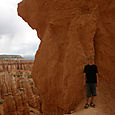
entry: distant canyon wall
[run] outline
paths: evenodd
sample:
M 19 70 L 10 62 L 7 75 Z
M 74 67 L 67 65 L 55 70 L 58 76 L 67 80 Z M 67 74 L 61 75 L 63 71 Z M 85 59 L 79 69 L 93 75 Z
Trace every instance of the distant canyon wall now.
M 28 70 L 32 71 L 33 63 L 33 61 L 27 62 L 11 62 L 13 61 L 9 62 L 2 61 L 1 63 L 0 61 L 0 72 L 2 72 L 9 71 L 9 72 L 17 70 Z
M 18 6 L 18 14 L 30 25 L 32 29 L 36 29 L 38 36 L 41 41 L 39 48 L 36 54 L 35 59 L 33 70 L 33 78 L 35 83 L 38 88 L 42 105 L 42 110 L 45 115 L 61 115 L 64 113 L 68 113 L 76 107 L 80 103 L 84 96 L 83 77 L 83 69 L 84 65 L 88 63 L 88 56 L 94 56 L 96 63 L 99 69 L 99 76 L 102 81 L 106 81 L 111 92 L 113 92 L 113 98 L 115 95 L 115 64 L 115 32 L 114 33 L 115 27 L 115 0 L 23 0 Z

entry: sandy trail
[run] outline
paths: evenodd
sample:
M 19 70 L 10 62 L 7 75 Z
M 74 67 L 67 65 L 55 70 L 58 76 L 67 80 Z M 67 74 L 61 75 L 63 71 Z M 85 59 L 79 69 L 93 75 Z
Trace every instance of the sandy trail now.
M 100 85 L 98 89 L 97 87 L 97 93 L 98 95 L 95 99 L 96 108 L 93 108 L 89 107 L 88 109 L 84 109 L 85 100 L 83 100 L 83 102 L 76 108 L 75 113 L 74 111 L 71 115 L 115 115 L 115 100 L 113 95 L 112 95 L 110 90 L 106 83 L 104 83 Z M 70 115 L 71 114 L 64 114 L 66 115 Z
M 93 109 L 95 108 L 90 108 L 86 110 L 85 109 L 81 111 L 79 111 L 75 113 L 71 114 L 74 115 L 109 115 L 107 114 L 106 113 L 102 111 L 97 108 Z M 68 115 L 69 115 L 69 114 L 68 113 Z

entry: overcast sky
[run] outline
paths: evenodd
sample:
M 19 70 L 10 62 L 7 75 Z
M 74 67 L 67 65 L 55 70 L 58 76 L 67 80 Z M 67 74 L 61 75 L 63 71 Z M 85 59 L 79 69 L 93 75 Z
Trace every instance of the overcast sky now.
M 0 54 L 13 54 L 25 56 L 30 55 L 35 55 L 36 50 L 38 49 L 38 45 L 40 42 L 41 41 L 37 38 L 37 34 L 36 31 L 31 29 L 26 22 L 23 21 L 17 14 L 17 3 L 18 3 L 22 0 L 0 0 Z

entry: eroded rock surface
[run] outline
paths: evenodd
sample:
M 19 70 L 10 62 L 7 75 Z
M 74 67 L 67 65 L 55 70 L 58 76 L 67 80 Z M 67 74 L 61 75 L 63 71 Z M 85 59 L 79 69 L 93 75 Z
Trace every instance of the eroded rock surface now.
M 42 110 L 45 115 L 62 115 L 63 113 L 67 113 L 74 109 L 81 101 L 84 96 L 84 89 L 82 81 L 83 81 L 82 75 L 83 67 L 87 62 L 87 58 L 94 55 L 96 64 L 99 68 L 99 75 L 102 82 L 107 82 L 109 88 L 110 93 L 113 92 L 111 97 L 115 97 L 115 77 L 114 79 L 115 73 L 114 69 L 115 67 L 115 52 L 114 54 L 115 48 L 115 32 L 114 34 L 115 26 L 115 0 L 23 0 L 18 7 L 18 13 L 32 28 L 37 30 L 38 36 L 40 38 L 41 42 L 39 49 L 36 54 L 33 71 L 33 78 L 35 83 L 38 88 L 42 105 Z
M 24 75 L 22 76 L 18 74 L 18 78 L 17 75 L 17 74 L 5 72 L 4 73 L 0 73 L 0 104 L 3 104 L 3 111 L 4 115 L 32 115 L 30 114 L 31 110 L 30 107 L 36 109 L 36 111 L 41 109 L 40 108 L 39 105 L 40 107 L 39 96 L 37 92 L 36 93 L 35 95 L 34 90 L 36 90 L 35 85 L 34 87 L 34 83 L 32 79 L 33 78 L 28 78 L 28 73 L 24 74 L 24 71 L 23 73 Z
M 8 71 L 9 72 L 19 70 L 25 70 L 32 71 L 33 63 L 33 61 L 25 61 L 21 62 L 11 61 L 6 62 L 8 61 L 1 61 L 0 59 L 0 72 L 7 72 Z

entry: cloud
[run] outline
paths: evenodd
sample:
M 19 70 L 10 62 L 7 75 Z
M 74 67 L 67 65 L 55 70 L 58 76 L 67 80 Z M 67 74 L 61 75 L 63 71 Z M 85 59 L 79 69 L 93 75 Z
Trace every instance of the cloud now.
M 21 1 L 22 0 L 2 0 L 0 6 L 0 54 L 6 54 L 29 55 L 34 55 L 37 49 L 40 42 L 40 40 L 38 39 L 36 31 L 31 29 L 28 24 L 21 19 L 17 14 L 17 3 Z

